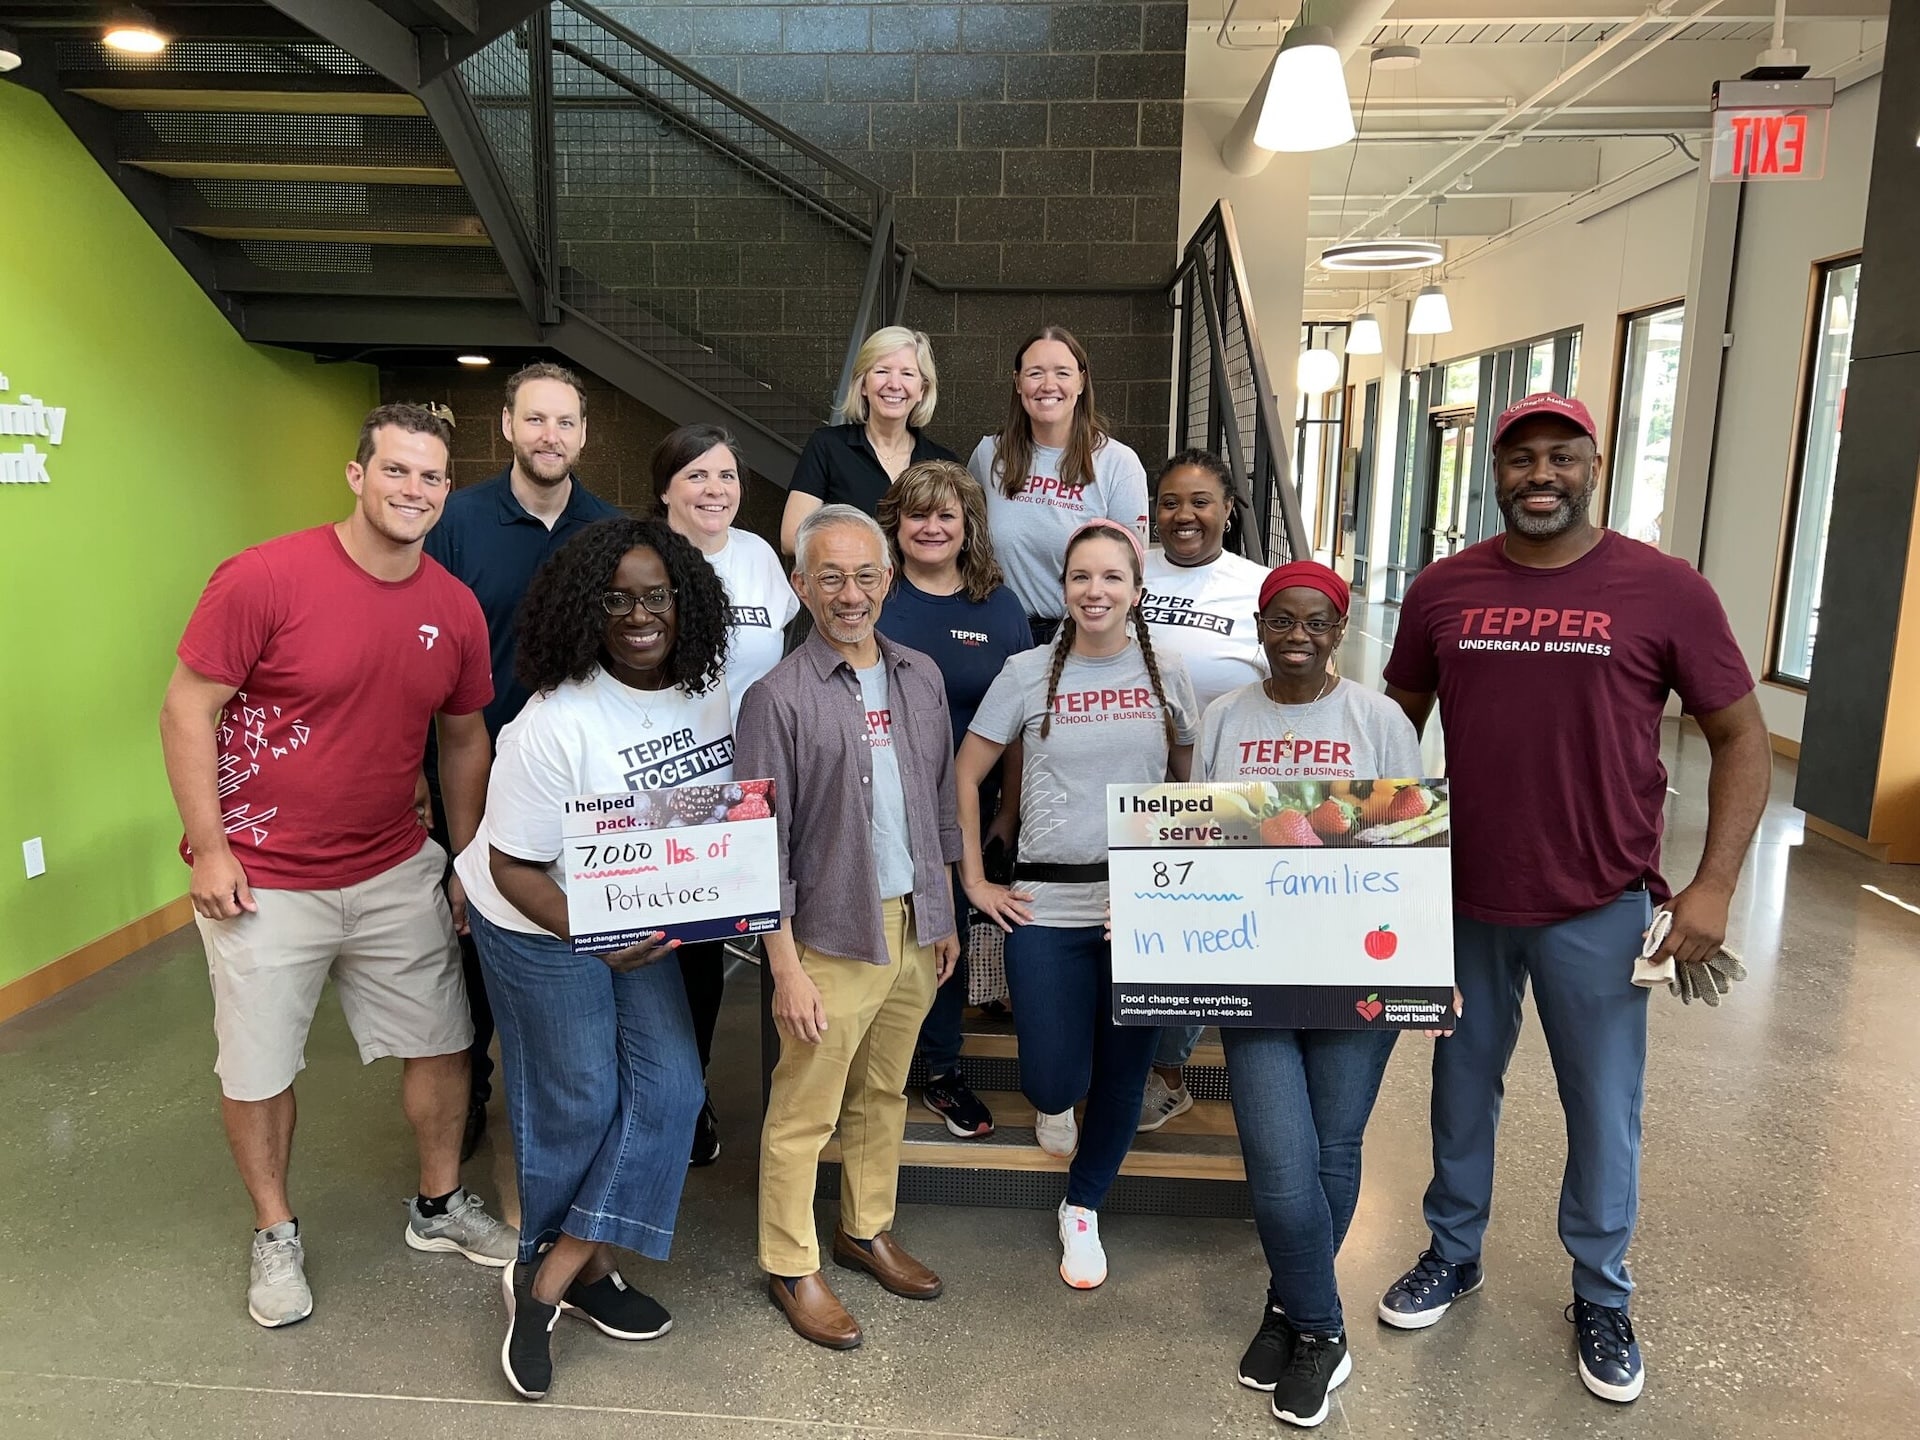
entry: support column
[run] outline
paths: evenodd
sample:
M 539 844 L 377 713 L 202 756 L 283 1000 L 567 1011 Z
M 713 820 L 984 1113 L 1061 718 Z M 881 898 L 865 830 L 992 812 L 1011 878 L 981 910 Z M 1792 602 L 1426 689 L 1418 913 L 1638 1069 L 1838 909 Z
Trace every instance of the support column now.
M 1735 273 L 1741 185 L 1712 183 L 1706 163 L 1699 166 L 1686 298 L 1687 308 L 1672 429 L 1671 448 L 1661 532 L 1665 551 L 1699 566 L 1704 560 L 1705 535 L 1722 379 Z
M 1913 238 L 1920 224 L 1920 5 L 1894 5 L 1890 14 L 1869 192 L 1858 312 L 1829 531 L 1811 687 L 1806 708 L 1796 801 L 1809 815 L 1809 826 L 1893 862 L 1920 863 L 1920 505 L 1920 271 L 1913 266 Z

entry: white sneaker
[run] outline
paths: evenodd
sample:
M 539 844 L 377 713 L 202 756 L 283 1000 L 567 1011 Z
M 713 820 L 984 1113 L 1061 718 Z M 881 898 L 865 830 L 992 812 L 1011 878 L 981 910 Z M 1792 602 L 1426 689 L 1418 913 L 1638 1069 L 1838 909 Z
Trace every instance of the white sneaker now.
M 304 1273 L 304 1254 L 296 1223 L 289 1219 L 256 1234 L 252 1243 L 248 1297 L 249 1314 L 261 1327 L 274 1328 L 296 1323 L 311 1315 L 314 1300 Z
M 1062 1279 L 1071 1287 L 1084 1290 L 1099 1287 L 1107 1278 L 1107 1259 L 1099 1238 L 1097 1213 L 1090 1209 L 1070 1205 L 1062 1201 L 1058 1213 L 1063 1255 L 1060 1270 Z
M 1078 1138 L 1077 1125 L 1073 1111 L 1069 1109 L 1055 1114 L 1036 1112 L 1034 1128 L 1037 1142 L 1042 1150 L 1051 1155 L 1063 1158 L 1070 1157 L 1077 1148 Z
M 1149 1073 L 1143 1097 L 1141 1112 L 1137 1130 L 1142 1133 L 1157 1131 L 1169 1121 L 1191 1109 L 1193 1102 L 1191 1094 L 1183 1082 L 1179 1087 L 1170 1087 L 1156 1070 Z

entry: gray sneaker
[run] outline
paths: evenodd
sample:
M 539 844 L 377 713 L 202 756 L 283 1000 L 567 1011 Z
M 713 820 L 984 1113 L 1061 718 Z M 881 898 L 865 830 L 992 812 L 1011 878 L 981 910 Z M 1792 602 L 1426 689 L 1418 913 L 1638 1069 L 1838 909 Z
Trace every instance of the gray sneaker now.
M 519 1235 L 516 1229 L 488 1213 L 481 1199 L 463 1188 L 449 1203 L 445 1216 L 425 1217 L 419 1213 L 417 1196 L 407 1199 L 409 1219 L 405 1240 L 412 1249 L 428 1252 L 457 1252 L 475 1263 L 498 1269 L 512 1264 L 518 1255 Z
M 303 1246 L 294 1221 L 286 1221 L 256 1233 L 252 1244 L 248 1304 L 250 1316 L 262 1327 L 275 1328 L 303 1321 L 313 1312 L 313 1296 L 305 1276 Z
M 1170 1087 L 1157 1071 L 1150 1071 L 1146 1084 L 1137 1130 L 1142 1133 L 1157 1131 L 1171 1120 L 1191 1109 L 1193 1102 L 1190 1092 L 1183 1082 L 1179 1087 Z

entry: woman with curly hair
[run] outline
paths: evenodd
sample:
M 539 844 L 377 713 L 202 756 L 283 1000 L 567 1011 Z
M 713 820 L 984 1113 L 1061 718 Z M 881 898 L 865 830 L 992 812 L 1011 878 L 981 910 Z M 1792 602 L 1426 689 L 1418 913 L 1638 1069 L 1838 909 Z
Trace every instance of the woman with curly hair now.
M 1108 892 L 1106 799 L 1108 783 L 1145 784 L 1187 779 L 1200 718 L 1191 681 L 1179 658 L 1158 656 L 1141 610 L 1145 556 L 1132 527 L 1101 518 L 1081 526 L 1066 541 L 1063 565 L 1063 621 L 1053 645 L 1013 656 L 980 703 L 956 761 L 963 888 L 976 909 L 1006 929 L 1005 966 L 1014 1009 L 1023 1092 L 1036 1109 L 1035 1140 L 1048 1154 L 1072 1158 L 1059 1218 L 1062 1280 L 1077 1289 L 1095 1289 L 1108 1276 L 1097 1213 L 1133 1141 L 1157 1030 L 1114 1025 L 1111 1013 L 1112 961 L 1104 930 Z M 985 878 L 977 788 L 1005 748 L 1017 739 L 1024 743 L 1015 890 Z M 1073 1107 L 1085 1099 L 1084 1131 L 1077 1127 Z
M 615 1267 L 614 1246 L 667 1259 L 704 1084 L 675 943 L 658 932 L 632 946 L 601 954 L 573 954 L 562 868 L 562 804 L 577 794 L 681 788 L 673 809 L 692 803 L 704 819 L 732 777 L 732 731 L 726 684 L 727 600 L 723 585 L 699 552 L 661 520 L 599 521 L 570 540 L 536 576 L 520 614 L 517 669 L 534 698 L 500 734 L 483 823 L 457 861 L 485 979 L 499 1025 L 522 1213 L 519 1260 L 504 1273 L 509 1324 L 501 1361 L 513 1390 L 530 1400 L 544 1396 L 551 1378 L 550 1331 L 565 1308 L 618 1339 L 653 1340 L 672 1324 L 663 1306 L 625 1284 Z
M 1011 655 L 1030 648 L 1029 628 L 1019 601 L 1006 586 L 988 534 L 985 496 L 969 472 L 955 461 L 929 460 L 910 466 L 881 498 L 877 515 L 896 563 L 896 581 L 883 606 L 877 628 L 891 640 L 932 657 L 943 679 L 956 752 L 983 696 Z M 964 952 L 959 972 L 939 989 L 919 1035 L 918 1054 L 926 1062 L 928 1079 L 921 1099 L 959 1139 L 983 1138 L 994 1133 L 993 1115 L 966 1081 L 961 1071 L 962 1021 L 967 994 Z M 982 814 L 991 820 L 998 809 L 1001 770 L 997 765 L 979 795 Z M 956 886 L 957 914 L 965 918 L 963 899 Z

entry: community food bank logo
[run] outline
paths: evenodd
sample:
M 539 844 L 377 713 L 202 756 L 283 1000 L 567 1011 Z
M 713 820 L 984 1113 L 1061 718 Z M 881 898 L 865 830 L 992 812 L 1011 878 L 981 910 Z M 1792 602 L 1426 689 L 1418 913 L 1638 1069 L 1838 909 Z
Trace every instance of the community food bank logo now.
M 52 479 L 47 465 L 51 455 L 37 443 L 43 439 L 49 449 L 62 444 L 68 413 L 66 407 L 53 405 L 24 391 L 10 399 L 11 379 L 0 371 L 0 437 L 24 439 L 25 443 L 16 448 L 0 448 L 0 484 L 48 484 Z

